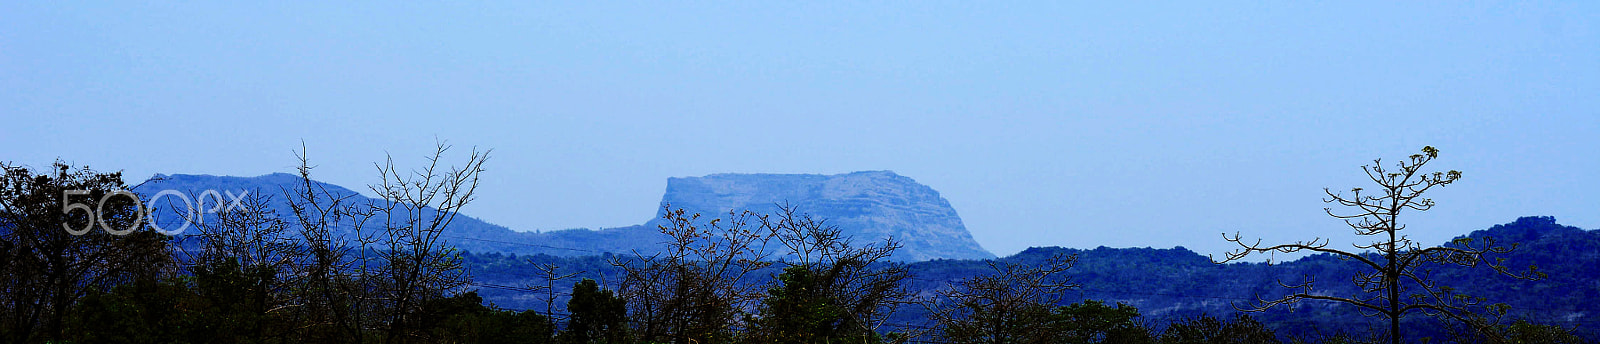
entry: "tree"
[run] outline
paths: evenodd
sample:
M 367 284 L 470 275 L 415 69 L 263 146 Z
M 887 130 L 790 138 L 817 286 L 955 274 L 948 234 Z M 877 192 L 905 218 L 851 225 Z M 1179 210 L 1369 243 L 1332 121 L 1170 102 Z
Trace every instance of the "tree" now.
M 549 263 L 540 263 L 529 257 L 526 262 L 533 265 L 540 275 L 545 283 L 544 285 L 530 284 L 527 289 L 534 292 L 543 291 L 546 295 L 545 300 L 545 316 L 552 321 L 552 328 L 556 316 L 554 313 L 554 307 L 558 292 L 555 287 L 557 282 L 572 277 L 582 272 L 576 272 L 564 274 L 559 273 L 560 266 Z
M 29 168 L 7 164 L 0 164 L 0 236 L 1 247 L 0 259 L 0 334 L 7 342 L 22 343 L 62 339 L 68 312 L 80 298 L 92 292 L 107 291 L 116 286 L 136 281 L 154 281 L 172 269 L 166 235 L 143 229 L 145 210 L 123 182 L 121 172 L 101 173 L 85 167 L 75 168 L 58 161 L 50 169 L 37 174 Z
M 1211 316 L 1205 315 L 1185 319 L 1172 324 L 1161 334 L 1160 343 L 1165 344 L 1271 344 L 1280 343 L 1272 330 L 1266 328 L 1260 323 L 1245 314 L 1237 314 L 1230 320 L 1225 322 Z
M 293 216 L 291 220 L 303 242 L 305 257 L 295 266 L 298 281 L 293 292 L 298 303 L 297 321 L 303 323 L 298 334 L 304 342 L 364 342 L 367 303 L 362 295 L 369 289 L 354 275 L 364 275 L 369 267 L 366 249 L 356 250 L 358 257 L 351 257 L 351 241 L 362 247 L 374 243 L 365 230 L 373 206 L 352 202 L 354 194 L 338 193 L 313 180 L 311 174 L 313 167 L 303 144 L 301 151 L 295 154 L 300 163 L 297 168 L 300 183 L 293 187 L 284 187 L 282 191 Z
M 773 233 L 775 239 L 789 250 L 782 261 L 787 267 L 775 278 L 750 325 L 746 335 L 762 342 L 811 343 L 833 343 L 842 342 L 869 343 L 881 341 L 879 333 L 887 317 L 910 297 L 902 282 L 911 277 L 902 263 L 884 261 L 901 246 L 891 238 L 880 243 L 856 247 L 839 228 L 800 212 L 797 207 L 779 204 L 777 213 L 762 217 L 764 230 Z
M 613 258 L 611 264 L 624 272 L 619 292 L 627 302 L 636 333 L 641 341 L 706 344 L 730 341 L 737 321 L 753 301 L 760 299 L 759 286 L 745 279 L 750 273 L 768 266 L 766 245 L 772 236 L 754 225 L 759 215 L 749 211 L 730 211 L 727 217 L 703 221 L 700 216 L 664 204 L 662 216 L 668 224 L 657 226 L 669 239 L 663 252 L 646 256 L 640 253 Z
M 948 288 L 937 291 L 933 297 L 922 302 L 936 326 L 937 332 L 944 340 L 953 343 L 1053 343 L 1059 340 L 1057 332 L 1050 329 L 1057 316 L 1051 309 L 1061 302 L 1064 292 L 1078 286 L 1060 274 L 1073 266 L 1077 257 L 1056 255 L 1038 265 L 1022 262 L 1006 262 L 988 261 L 992 274 L 969 277 Z
M 463 207 L 472 201 L 489 152 L 472 151 L 461 167 L 442 167 L 444 156 L 452 147 L 440 141 L 424 168 L 406 172 L 400 171 L 394 164 L 392 156 L 377 166 L 382 181 L 369 187 L 382 201 L 374 204 L 368 216 L 384 229 L 377 254 L 379 262 L 377 271 L 362 278 L 375 281 L 374 295 L 379 302 L 380 321 L 387 329 L 383 340 L 388 343 L 402 342 L 412 335 L 406 329 L 415 328 L 415 316 L 427 301 L 443 297 L 467 284 L 469 280 L 461 264 L 460 252 L 439 237 L 453 221 Z
M 1049 329 L 1057 333 L 1062 343 L 1119 343 L 1128 344 L 1153 342 L 1149 330 L 1135 320 L 1141 317 L 1137 308 L 1118 302 L 1115 307 L 1107 306 L 1102 301 L 1087 300 L 1083 302 L 1061 307 L 1055 310 L 1054 319 Z
M 1502 275 L 1523 279 L 1541 278 L 1545 275 L 1532 266 L 1525 272 L 1514 273 L 1501 264 L 1504 259 L 1490 260 L 1491 256 L 1511 252 L 1517 245 L 1499 246 L 1490 237 L 1477 242 L 1469 238 L 1458 239 L 1444 246 L 1424 247 L 1400 232 L 1407 227 L 1399 221 L 1401 213 L 1408 210 L 1423 212 L 1432 208 L 1436 202 L 1422 195 L 1429 190 L 1451 184 L 1461 178 L 1461 171 L 1424 172 L 1423 167 L 1438 156 L 1438 149 L 1429 146 L 1395 165 L 1395 170 L 1384 168 L 1381 159 L 1361 168 L 1378 188 L 1376 196 L 1359 187 L 1352 189 L 1350 195 L 1325 189 L 1325 202 L 1355 209 L 1353 213 L 1340 213 L 1325 207 L 1326 214 L 1342 220 L 1359 235 L 1377 237 L 1372 243 L 1354 245 L 1355 250 L 1329 248 L 1329 239 L 1320 238 L 1288 244 L 1264 245 L 1259 240 L 1249 244 L 1237 234 L 1224 239 L 1241 247 L 1236 251 L 1228 252 L 1219 264 L 1238 260 L 1257 253 L 1288 253 L 1304 251 L 1331 254 L 1341 259 L 1361 262 L 1365 271 L 1351 277 L 1362 294 L 1351 296 L 1327 295 L 1314 288 L 1315 277 L 1307 276 L 1302 282 L 1291 284 L 1279 282 L 1283 287 L 1296 290 L 1289 295 L 1269 300 L 1260 298 L 1239 310 L 1257 312 L 1279 305 L 1291 304 L 1306 300 L 1325 300 L 1353 305 L 1369 316 L 1382 316 L 1390 321 L 1389 337 L 1392 343 L 1401 343 L 1400 319 L 1409 312 L 1419 311 L 1429 315 L 1451 318 L 1483 329 L 1492 322 L 1487 316 L 1502 316 L 1508 307 L 1502 304 L 1485 304 L 1486 300 L 1465 295 L 1430 278 L 1433 266 L 1446 265 L 1473 267 L 1483 263 Z
M 307 253 L 297 274 L 303 281 L 296 292 L 302 302 L 299 313 L 308 324 L 302 326 L 306 340 L 326 342 L 366 342 L 369 335 L 384 343 L 407 342 L 426 336 L 422 322 L 428 306 L 457 292 L 468 282 L 459 251 L 440 238 L 461 209 L 473 200 L 488 152 L 472 151 L 462 166 L 445 167 L 443 159 L 452 146 L 439 142 L 423 168 L 403 173 L 390 157 L 376 166 L 381 178 L 379 183 L 368 186 L 379 198 L 365 203 L 352 201 L 355 195 L 332 191 L 310 178 L 311 166 L 303 152 L 299 153 L 301 185 L 284 190 Z
M 798 265 L 785 268 L 784 272 L 777 276 L 777 285 L 770 288 L 756 318 L 750 321 L 753 326 L 746 334 L 752 342 L 781 343 L 829 343 L 835 341 L 835 336 L 843 337 L 836 340 L 843 341 L 851 339 L 860 331 L 848 322 L 843 310 L 831 301 L 825 290 L 818 286 L 828 284 L 818 280 L 825 279 L 805 265 Z
M 195 253 L 181 246 L 188 255 L 194 288 L 207 307 L 196 311 L 207 313 L 201 320 L 209 323 L 199 327 L 213 332 L 210 338 L 233 336 L 262 340 L 288 334 L 293 327 L 289 322 L 289 312 L 299 305 L 293 295 L 294 287 L 300 282 L 295 273 L 295 266 L 305 258 L 302 246 L 289 230 L 289 226 L 271 207 L 272 195 L 256 190 L 241 198 L 237 208 L 223 208 L 213 216 L 194 222 L 199 249 Z
M 566 328 L 559 336 L 560 342 L 570 344 L 621 344 L 630 342 L 627 321 L 626 305 L 624 300 L 613 295 L 612 291 L 601 289 L 594 280 L 585 278 L 574 285 L 571 297 L 568 301 L 567 309 L 570 315 Z

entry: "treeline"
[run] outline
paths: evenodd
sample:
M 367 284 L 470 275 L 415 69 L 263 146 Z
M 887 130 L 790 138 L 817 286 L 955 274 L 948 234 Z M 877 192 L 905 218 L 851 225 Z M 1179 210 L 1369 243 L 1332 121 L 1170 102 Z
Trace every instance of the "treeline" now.
M 913 277 L 907 265 L 887 260 L 900 245 L 891 240 L 859 245 L 835 228 L 788 205 L 769 215 L 735 211 L 715 219 L 666 207 L 661 230 L 669 239 L 660 253 L 613 256 L 606 263 L 619 273 L 604 283 L 563 274 L 560 266 L 540 266 L 544 282 L 522 288 L 547 290 L 545 310 L 507 310 L 484 304 L 463 264 L 463 254 L 439 238 L 459 208 L 470 202 L 487 155 L 474 151 L 460 168 L 439 168 L 448 146 L 441 145 L 424 168 L 402 173 L 391 164 L 379 165 L 382 181 L 371 186 L 382 202 L 352 203 L 311 183 L 309 163 L 301 159 L 302 187 L 254 194 L 195 221 L 191 232 L 175 237 L 144 228 L 146 210 L 119 175 L 59 164 L 42 171 L 6 164 L 0 187 L 0 270 L 0 338 L 9 343 L 922 343 L 1280 343 L 1286 340 L 1250 316 L 1193 316 L 1156 329 L 1131 305 L 1087 301 L 1063 305 L 1066 296 L 1080 286 L 1067 275 L 1078 257 L 1059 255 L 1030 263 L 986 261 L 988 273 L 967 277 L 928 293 L 906 287 Z M 1463 329 L 1451 338 L 1432 338 L 1432 342 L 1580 342 L 1560 327 L 1518 323 L 1487 329 Z M 1314 338 L 1286 338 L 1290 342 L 1365 342 L 1383 339 L 1373 336 L 1331 334 Z M 928 315 L 920 324 L 893 320 L 892 315 L 912 309 Z M 557 284 L 573 285 L 562 312 L 554 312 Z M 290 215 L 271 211 L 274 196 L 290 203 Z

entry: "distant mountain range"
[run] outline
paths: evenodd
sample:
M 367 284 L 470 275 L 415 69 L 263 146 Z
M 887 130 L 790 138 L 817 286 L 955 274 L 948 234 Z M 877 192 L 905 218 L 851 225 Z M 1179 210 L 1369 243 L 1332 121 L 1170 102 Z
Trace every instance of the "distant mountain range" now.
M 916 261 L 932 259 L 983 259 L 995 257 L 975 242 L 950 204 L 931 188 L 889 171 L 873 171 L 834 175 L 794 174 L 718 174 L 704 177 L 670 178 L 661 204 L 710 217 L 725 215 L 731 210 L 749 210 L 770 214 L 778 204 L 788 203 L 817 218 L 825 219 L 859 242 L 877 241 L 891 237 L 905 245 L 892 259 L 903 261 Z M 517 231 L 468 216 L 458 216 L 445 231 L 443 238 L 460 249 L 482 253 L 494 252 L 527 255 L 577 256 L 636 252 L 647 254 L 660 250 L 666 239 L 656 228 L 662 223 L 659 217 L 641 225 L 597 230 L 573 229 L 537 233 Z M 134 190 L 146 196 L 169 189 L 197 196 L 206 190 L 273 196 L 272 209 L 285 218 L 293 217 L 283 192 L 301 189 L 303 181 L 298 175 L 275 173 L 254 177 L 242 177 L 180 174 L 158 175 Z M 314 182 L 316 186 L 358 202 L 370 200 L 354 191 L 337 185 Z M 171 228 L 184 217 L 169 210 L 154 214 L 163 228 Z
M 988 272 L 985 260 L 995 257 L 974 243 L 953 209 L 931 188 L 888 171 L 875 171 L 835 175 L 724 174 L 670 179 L 662 203 L 704 214 L 723 214 L 732 208 L 770 212 L 776 203 L 786 202 L 838 226 L 859 241 L 894 237 L 906 244 L 897 260 L 908 262 L 914 277 L 907 287 L 924 293 L 956 280 Z M 1154 326 L 1197 314 L 1223 315 L 1259 294 L 1267 298 L 1287 292 L 1275 281 L 1294 281 L 1305 276 L 1317 276 L 1318 288 L 1332 294 L 1352 295 L 1355 291 L 1348 280 L 1358 269 L 1357 263 L 1322 254 L 1270 265 L 1259 263 L 1213 264 L 1209 258 L 1186 249 L 1035 247 L 999 260 L 1025 263 L 1036 262 L 1057 254 L 1078 256 L 1077 265 L 1066 273 L 1083 286 L 1075 292 L 1077 297 L 1136 305 Z M 1593 302 L 1600 299 L 1600 231 L 1560 225 L 1552 217 L 1523 217 L 1509 223 L 1471 232 L 1466 237 L 1493 237 L 1502 243 L 1519 243 L 1519 249 L 1506 256 L 1508 267 L 1536 265 L 1551 277 L 1536 282 L 1502 277 L 1487 269 L 1440 268 L 1433 273 L 1434 278 L 1467 294 L 1512 306 L 1511 317 L 1574 328 L 1589 339 L 1600 338 L 1600 306 Z M 466 265 L 478 285 L 522 286 L 534 281 L 538 273 L 528 261 L 553 263 L 582 277 L 614 282 L 620 278 L 607 261 L 609 255 L 638 251 L 647 254 L 660 248 L 664 237 L 654 229 L 659 219 L 635 226 L 597 230 L 575 229 L 537 233 L 516 231 L 462 215 L 446 230 L 445 238 L 466 252 Z M 1375 318 L 1361 316 L 1354 308 L 1336 303 L 1308 302 L 1252 315 L 1283 334 L 1360 333 L 1381 327 Z M 164 175 L 135 189 L 146 196 L 165 189 L 194 193 L 210 190 L 274 194 L 274 209 L 286 217 L 290 214 L 281 192 L 298 188 L 302 180 L 296 175 L 278 173 L 254 177 L 191 175 Z M 541 294 L 503 287 L 479 289 L 486 301 L 516 310 L 542 307 Z M 1442 330 L 1437 322 L 1420 314 L 1405 318 L 1413 333 L 1438 338 Z M 916 324 L 926 320 L 916 307 L 906 307 L 896 318 L 899 323 Z M 317 183 L 334 193 L 364 200 L 358 193 L 336 185 Z M 174 214 L 156 214 L 170 220 Z

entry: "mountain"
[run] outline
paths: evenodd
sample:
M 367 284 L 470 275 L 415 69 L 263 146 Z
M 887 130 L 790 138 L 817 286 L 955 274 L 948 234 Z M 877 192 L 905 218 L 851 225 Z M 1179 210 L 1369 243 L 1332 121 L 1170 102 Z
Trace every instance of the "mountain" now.
M 151 215 L 156 224 L 166 230 L 177 230 L 189 215 L 181 214 L 189 209 L 217 209 L 219 200 L 224 203 L 232 203 L 236 197 L 266 197 L 269 211 L 286 220 L 292 220 L 295 216 L 286 199 L 285 193 L 304 191 L 304 181 L 300 176 L 286 173 L 274 173 L 253 177 L 175 174 L 171 175 L 159 174 L 134 188 L 144 201 L 149 202 L 153 196 L 165 190 L 172 190 L 183 194 L 188 200 L 165 195 L 157 201 L 157 209 Z M 463 250 L 489 252 L 494 251 L 517 252 L 503 249 L 507 245 L 496 242 L 519 240 L 527 238 L 521 233 L 468 216 L 457 216 L 443 234 Z M 349 197 L 348 201 L 357 204 L 369 201 L 382 202 L 363 196 L 357 192 L 341 186 L 316 181 L 312 181 L 314 190 L 324 190 L 335 197 Z M 353 244 L 353 239 L 347 222 L 335 227 L 335 236 L 342 235 Z M 201 197 L 209 190 L 216 191 L 216 196 Z M 194 234 L 192 225 L 182 234 Z M 204 205 L 199 204 L 202 198 L 208 199 Z M 210 214 L 198 213 L 202 218 Z M 478 240 L 467 240 L 458 238 L 473 238 Z
M 720 174 L 702 177 L 671 178 L 661 203 L 714 217 L 734 209 L 746 209 L 769 214 L 778 203 L 789 202 L 812 216 L 825 219 L 859 242 L 875 241 L 893 237 L 905 245 L 892 259 L 907 261 L 934 259 L 981 259 L 995 257 L 974 242 L 950 204 L 931 188 L 891 172 L 877 171 L 834 175 Z M 660 217 L 641 225 L 597 230 L 573 229 L 537 233 L 516 231 L 468 216 L 457 216 L 443 234 L 445 240 L 466 251 L 484 253 L 492 252 L 528 255 L 578 256 L 636 252 L 648 254 L 658 251 L 667 240 L 657 229 Z M 298 175 L 276 173 L 253 177 L 173 174 L 157 176 L 134 189 L 147 200 L 163 190 L 176 190 L 196 202 L 206 190 L 215 190 L 222 199 L 231 202 L 234 196 L 247 192 L 253 195 L 270 197 L 270 208 L 283 218 L 292 218 L 293 214 L 284 197 L 285 192 L 303 189 L 303 181 Z M 164 229 L 174 229 L 182 224 L 184 207 L 166 209 L 151 214 Z M 341 186 L 313 181 L 313 186 L 354 202 L 377 201 Z M 182 200 L 170 196 L 160 199 L 163 204 L 182 205 Z M 215 197 L 205 207 L 216 207 Z
M 843 234 L 853 237 L 860 242 L 894 238 L 904 246 L 892 259 L 903 261 L 919 261 L 933 259 L 986 259 L 996 257 L 976 243 L 948 201 L 932 188 L 890 171 L 867 171 L 833 175 L 805 174 L 715 174 L 702 177 L 670 178 L 661 205 L 705 215 L 723 215 L 732 210 L 750 210 L 763 214 L 774 213 L 780 204 L 789 204 L 840 229 Z M 658 211 L 657 217 L 644 225 L 652 229 L 665 223 Z

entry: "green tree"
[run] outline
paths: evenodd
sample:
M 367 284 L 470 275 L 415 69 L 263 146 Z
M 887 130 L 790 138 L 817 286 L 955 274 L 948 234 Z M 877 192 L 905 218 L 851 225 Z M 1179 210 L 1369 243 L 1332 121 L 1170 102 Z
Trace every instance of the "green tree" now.
M 1054 319 L 1049 330 L 1057 333 L 1057 337 L 1064 343 L 1149 343 L 1153 340 L 1148 330 L 1137 321 L 1140 316 L 1138 308 L 1118 302 L 1115 307 L 1108 306 L 1103 302 L 1095 300 L 1087 300 L 1083 302 L 1061 307 L 1055 310 Z
M 568 301 L 567 309 L 570 316 L 566 327 L 559 336 L 560 342 L 571 344 L 616 344 L 627 343 L 631 341 L 628 330 L 625 300 L 615 296 L 610 290 L 602 289 L 594 280 L 585 278 L 574 285 L 571 297 Z
M 823 278 L 804 265 L 787 267 L 777 278 L 779 283 L 768 290 L 769 296 L 763 300 L 758 316 L 751 321 L 754 326 L 748 334 L 753 342 L 778 343 L 815 343 L 852 342 L 858 329 L 848 327 L 841 308 L 834 304 L 823 288 L 817 287 L 826 283 L 818 281 Z
M 787 265 L 781 274 L 775 277 L 755 316 L 750 319 L 746 337 L 758 342 L 815 343 L 873 343 L 882 341 L 879 331 L 888 315 L 910 295 L 901 282 L 910 277 L 903 264 L 883 261 L 900 247 L 892 240 L 857 247 L 838 228 L 801 212 L 796 207 L 785 204 L 778 207 L 778 212 L 763 217 L 762 227 L 789 250 L 782 264 Z
M 1366 270 L 1351 278 L 1362 293 L 1350 296 L 1329 295 L 1314 288 L 1314 275 L 1298 283 L 1279 283 L 1295 291 L 1288 295 L 1270 300 L 1258 298 L 1254 303 L 1239 309 L 1246 311 L 1263 311 L 1276 306 L 1310 300 L 1334 301 L 1357 306 L 1366 314 L 1383 316 L 1390 321 L 1389 335 L 1391 343 L 1399 344 L 1402 340 L 1400 321 L 1403 316 L 1414 311 L 1430 315 L 1451 318 L 1481 329 L 1487 327 L 1508 308 L 1502 304 L 1486 304 L 1486 300 L 1462 294 L 1431 279 L 1429 273 L 1434 265 L 1453 265 L 1467 267 L 1486 265 L 1502 275 L 1524 279 L 1541 278 L 1545 275 L 1532 266 L 1525 272 L 1515 274 L 1500 264 L 1504 259 L 1490 260 L 1491 255 L 1508 253 L 1517 246 L 1499 246 L 1491 238 L 1476 242 L 1469 238 L 1458 239 L 1445 246 L 1425 247 L 1411 240 L 1401 232 L 1407 227 L 1400 222 L 1400 215 L 1407 211 L 1427 211 L 1435 205 L 1434 200 L 1422 197 L 1427 191 L 1453 183 L 1463 175 L 1458 171 L 1424 173 L 1423 167 L 1438 157 L 1438 150 L 1429 146 L 1395 165 L 1395 170 L 1385 168 L 1380 159 L 1362 168 L 1379 190 L 1375 193 L 1364 193 L 1364 188 L 1353 188 L 1349 195 L 1325 189 L 1325 202 L 1355 209 L 1352 213 L 1338 213 L 1330 208 L 1324 210 L 1331 216 L 1342 220 L 1359 235 L 1377 237 L 1372 243 L 1354 245 L 1355 250 L 1330 248 L 1328 239 L 1319 238 L 1290 244 L 1264 245 L 1259 241 L 1248 242 L 1236 234 L 1225 239 L 1240 246 L 1239 250 L 1227 253 L 1219 264 L 1242 259 L 1252 254 L 1267 253 L 1288 253 L 1306 251 L 1331 254 L 1341 259 L 1361 262 Z
M 443 343 L 523 344 L 554 343 L 554 327 L 550 325 L 549 319 L 535 311 L 512 312 L 483 305 L 483 299 L 473 290 L 449 297 L 427 300 L 416 315 L 415 327 L 408 330 L 415 334 L 426 334 L 424 342 Z

